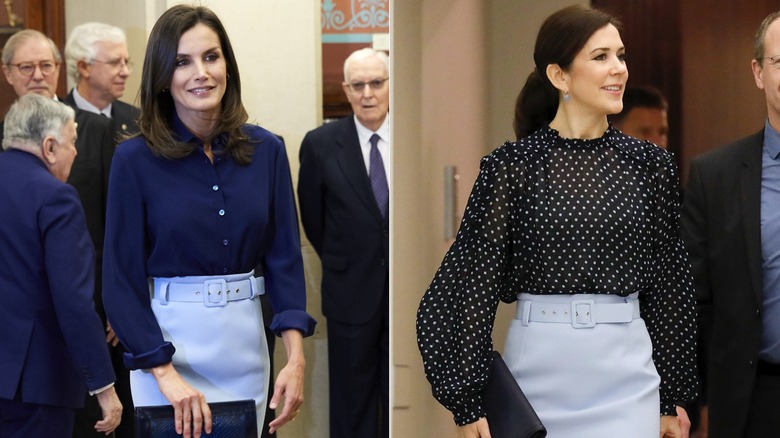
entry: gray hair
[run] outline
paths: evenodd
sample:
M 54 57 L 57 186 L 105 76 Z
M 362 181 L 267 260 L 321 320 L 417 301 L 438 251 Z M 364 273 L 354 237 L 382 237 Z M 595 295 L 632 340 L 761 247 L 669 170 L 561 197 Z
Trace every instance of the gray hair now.
M 36 39 L 40 39 L 48 43 L 51 50 L 55 62 L 60 63 L 62 60 L 59 50 L 54 42 L 44 34 L 39 31 L 31 29 L 26 29 L 14 33 L 7 41 L 2 52 L 2 63 L 7 66 L 11 64 L 18 46 L 28 41 Z
M 95 61 L 97 55 L 96 44 L 102 42 L 127 43 L 127 39 L 125 33 L 121 28 L 104 23 L 94 22 L 90 22 L 79 25 L 73 28 L 64 50 L 67 67 L 67 74 L 73 81 L 77 83 L 80 77 L 78 70 L 77 64 L 80 59 L 88 63 Z
M 11 107 L 5 118 L 4 127 L 4 134 L 2 145 L 5 150 L 18 149 L 33 152 L 38 151 L 47 136 L 54 136 L 59 142 L 63 141 L 61 134 L 66 123 L 75 119 L 75 112 L 72 108 L 56 100 L 33 93 L 28 93 L 17 100 Z
M 344 81 L 349 83 L 348 72 L 349 66 L 356 61 L 361 61 L 374 56 L 380 59 L 384 63 L 385 73 L 389 75 L 390 68 L 389 63 L 389 57 L 386 52 L 376 50 L 372 48 L 364 48 L 352 52 L 347 58 L 344 63 Z

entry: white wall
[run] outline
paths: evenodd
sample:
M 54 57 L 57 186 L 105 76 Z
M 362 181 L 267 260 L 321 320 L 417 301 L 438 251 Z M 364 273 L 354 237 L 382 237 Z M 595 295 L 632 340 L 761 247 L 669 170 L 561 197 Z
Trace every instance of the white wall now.
M 320 10 L 320 0 L 232 0 L 228 1 L 198 0 L 197 4 L 209 7 L 220 17 L 231 39 L 241 71 L 243 101 L 249 113 L 250 120 L 284 137 L 287 147 L 294 183 L 297 184 L 299 145 L 306 132 L 320 125 L 322 117 Z M 305 352 L 307 360 L 306 401 L 296 422 L 287 425 L 276 434 L 280 437 L 326 437 L 328 428 L 327 411 L 327 355 L 324 318 L 321 313 L 319 286 L 320 271 L 318 258 L 308 243 L 304 242 L 303 250 L 307 279 L 308 311 L 319 323 L 315 335 L 305 340 Z M 159 15 L 170 6 L 179 3 L 194 3 L 190 1 L 152 0 L 138 1 L 116 0 L 65 0 L 66 32 L 85 21 L 103 21 L 123 28 L 128 36 L 128 48 L 135 67 L 122 100 L 133 103 L 137 95 L 147 37 Z M 282 343 L 277 341 L 276 356 L 277 371 L 286 358 Z

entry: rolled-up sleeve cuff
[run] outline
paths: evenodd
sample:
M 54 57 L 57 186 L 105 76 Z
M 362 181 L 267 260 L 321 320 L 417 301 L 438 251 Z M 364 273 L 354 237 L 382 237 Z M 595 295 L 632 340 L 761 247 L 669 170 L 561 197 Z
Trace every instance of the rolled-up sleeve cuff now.
M 289 329 L 296 329 L 302 332 L 303 336 L 307 337 L 313 334 L 316 322 L 309 314 L 301 310 L 286 310 L 274 315 L 270 328 L 278 337 L 282 332 Z
M 144 369 L 152 368 L 164 364 L 171 362 L 173 355 L 175 351 L 175 347 L 169 342 L 165 342 L 163 345 L 151 351 L 142 354 L 136 355 L 129 352 L 124 352 L 123 360 L 126 367 L 131 370 Z

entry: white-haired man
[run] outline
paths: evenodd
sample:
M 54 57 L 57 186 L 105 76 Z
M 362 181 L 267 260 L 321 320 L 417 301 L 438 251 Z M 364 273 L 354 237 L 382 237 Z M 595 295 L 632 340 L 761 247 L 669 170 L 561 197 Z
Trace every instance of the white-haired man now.
M 82 404 L 88 389 L 101 407 L 101 414 L 91 426 L 95 433 L 110 434 L 120 423 L 122 408 L 113 386 L 115 378 L 105 341 L 101 323 L 92 302 L 94 279 L 94 250 L 76 190 L 66 183 L 77 153 L 75 145 L 77 135 L 73 109 L 46 96 L 30 93 L 19 98 L 5 118 L 3 148 L 9 152 L 0 154 L 0 204 L 6 207 L 0 227 L 0 296 L 3 304 L 0 308 L 0 380 L 0 437 L 50 437 L 69 436 L 76 408 Z
M 298 191 L 302 222 L 306 235 L 322 261 L 322 305 L 327 321 L 331 438 L 389 436 L 388 407 L 389 379 L 388 367 L 389 287 L 389 166 L 389 60 L 386 53 L 367 48 L 353 52 L 345 61 L 343 89 L 355 114 L 308 132 L 301 145 Z
M 133 65 L 129 59 L 126 36 L 122 29 L 105 23 L 89 22 L 75 27 L 71 32 L 65 48 L 65 55 L 68 76 L 75 85 L 64 101 L 70 106 L 106 116 L 114 122 L 115 131 L 119 134 L 133 133 L 137 131 L 137 120 L 139 109 L 118 99 L 124 95 L 127 80 L 132 71 Z

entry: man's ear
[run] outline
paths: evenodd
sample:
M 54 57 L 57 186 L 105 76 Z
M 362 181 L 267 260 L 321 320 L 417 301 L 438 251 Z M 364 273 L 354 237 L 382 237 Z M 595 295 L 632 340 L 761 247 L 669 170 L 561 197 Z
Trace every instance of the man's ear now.
M 342 82 L 341 86 L 346 98 L 349 100 L 349 94 L 350 96 L 349 88 L 347 82 Z
M 10 69 L 8 65 L 2 65 L 2 69 L 8 83 L 12 85 L 13 85 L 11 77 L 11 73 Z
M 76 65 L 80 77 L 87 78 L 90 76 L 88 66 L 89 64 L 87 63 L 83 60 L 78 60 Z
M 53 136 L 48 136 L 44 138 L 42 145 L 42 154 L 44 161 L 50 165 L 54 165 L 56 162 L 56 155 L 54 151 L 57 141 Z
M 565 93 L 569 91 L 568 76 L 565 71 L 562 70 L 558 64 L 549 64 L 546 69 L 546 74 L 548 78 L 554 87 L 559 90 Z

